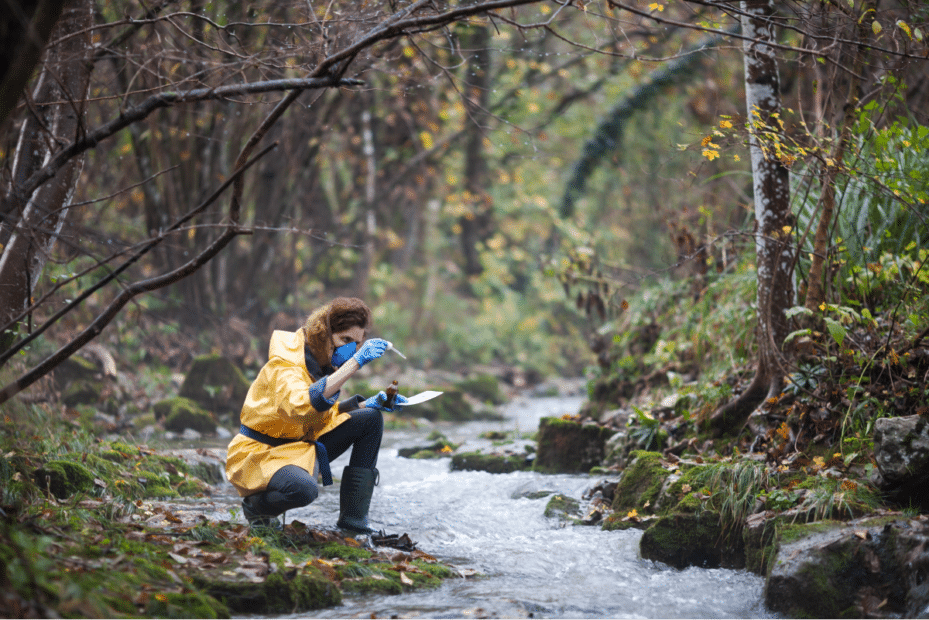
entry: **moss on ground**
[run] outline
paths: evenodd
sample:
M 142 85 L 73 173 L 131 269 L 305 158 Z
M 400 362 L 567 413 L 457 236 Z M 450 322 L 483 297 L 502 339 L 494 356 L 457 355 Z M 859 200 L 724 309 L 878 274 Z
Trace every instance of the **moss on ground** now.
M 631 454 L 633 460 L 624 472 L 614 493 L 612 508 L 615 512 L 624 514 L 630 510 L 645 512 L 654 506 L 666 479 L 671 474 L 661 463 L 661 453 L 636 451 Z

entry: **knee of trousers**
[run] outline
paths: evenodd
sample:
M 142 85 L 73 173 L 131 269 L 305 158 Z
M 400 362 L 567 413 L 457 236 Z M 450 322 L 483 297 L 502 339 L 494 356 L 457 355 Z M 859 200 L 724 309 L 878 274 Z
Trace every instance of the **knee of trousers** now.
M 319 490 L 317 483 L 310 479 L 298 484 L 289 485 L 287 489 L 284 490 L 284 494 L 289 504 L 304 506 L 310 504 L 318 498 Z

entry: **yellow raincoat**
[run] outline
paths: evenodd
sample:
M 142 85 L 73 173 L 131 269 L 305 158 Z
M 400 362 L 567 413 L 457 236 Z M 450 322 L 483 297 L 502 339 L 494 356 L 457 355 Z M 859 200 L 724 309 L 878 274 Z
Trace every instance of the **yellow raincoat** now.
M 339 413 L 339 403 L 324 397 L 325 377 L 318 378 L 312 377 L 305 364 L 303 332 L 288 332 L 276 330 L 272 335 L 269 348 L 269 359 L 250 388 L 240 415 L 241 424 L 270 437 L 292 439 L 296 441 L 274 447 L 237 433 L 229 445 L 226 466 L 227 477 L 242 497 L 264 490 L 273 474 L 286 465 L 296 465 L 315 475 L 318 471 L 315 445 L 306 441 L 314 441 L 350 418 L 349 413 Z

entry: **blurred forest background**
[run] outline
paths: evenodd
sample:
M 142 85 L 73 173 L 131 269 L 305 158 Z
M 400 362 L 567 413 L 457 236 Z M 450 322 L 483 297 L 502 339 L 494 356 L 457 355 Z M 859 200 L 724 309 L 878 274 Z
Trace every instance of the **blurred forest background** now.
M 754 130 L 791 174 L 793 224 L 784 231 L 799 248 L 794 276 L 801 306 L 815 254 L 823 259 L 824 302 L 862 311 L 870 294 L 862 282 L 895 268 L 916 287 L 906 294 L 924 301 L 929 126 L 926 3 L 896 1 L 773 2 L 783 110 L 775 126 L 759 129 L 746 116 L 740 12 L 758 2 L 328 2 L 279 2 L 74 0 L 64 3 L 41 60 L 5 114 L 2 137 L 3 357 L 8 383 L 89 329 L 87 341 L 107 347 L 121 367 L 165 366 L 181 369 L 198 353 L 217 351 L 252 369 L 263 362 L 272 329 L 296 329 L 310 309 L 339 294 L 363 297 L 375 311 L 375 335 L 390 339 L 417 367 L 459 369 L 478 365 L 516 370 L 523 377 L 582 376 L 605 339 L 625 330 L 624 317 L 649 312 L 649 287 L 679 287 L 681 304 L 693 307 L 717 282 L 740 299 L 724 324 L 699 328 L 725 350 L 718 359 L 730 368 L 753 360 L 755 250 L 749 130 Z M 824 246 L 813 252 L 824 204 L 830 205 Z M 250 158 L 257 158 L 217 200 L 209 199 Z M 913 316 L 910 330 L 924 329 L 926 316 Z M 10 270 L 17 257 L 29 268 Z

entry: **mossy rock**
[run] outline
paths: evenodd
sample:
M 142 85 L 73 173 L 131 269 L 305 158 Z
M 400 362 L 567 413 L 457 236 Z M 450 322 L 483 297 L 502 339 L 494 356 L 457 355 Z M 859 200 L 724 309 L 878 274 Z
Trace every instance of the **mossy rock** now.
M 544 512 L 545 518 L 558 518 L 564 520 L 580 515 L 580 504 L 577 500 L 561 494 L 555 494 L 549 499 Z
M 271 572 L 263 581 L 228 580 L 211 576 L 215 571 L 194 576 L 195 580 L 204 591 L 227 606 L 233 612 L 264 615 L 269 614 L 291 614 L 304 611 L 336 606 L 342 604 L 342 593 L 336 584 L 322 576 L 318 569 L 294 569 L 287 571 Z
M 182 432 L 187 428 L 203 433 L 216 433 L 216 422 L 212 414 L 193 400 L 180 396 L 161 401 L 153 406 L 156 418 L 162 420 L 166 430 Z
M 35 472 L 35 479 L 38 486 L 43 489 L 49 489 L 54 496 L 59 499 L 65 499 L 76 493 L 89 491 L 93 487 L 94 481 L 94 476 L 89 469 L 82 464 L 67 460 L 54 460 L 48 462 Z
M 434 390 L 444 392 L 440 396 L 412 407 L 404 408 L 399 411 L 401 416 L 423 418 L 433 421 L 468 421 L 474 419 L 476 414 L 470 403 L 466 399 L 464 394 L 461 390 L 438 387 Z
M 541 418 L 538 436 L 538 449 L 533 469 L 547 473 L 585 473 L 595 466 L 600 465 L 603 459 L 605 443 L 616 431 L 591 424 L 582 424 L 576 421 L 550 417 Z
M 640 552 L 643 558 L 662 562 L 679 569 L 691 566 L 706 568 L 743 568 L 745 564 L 744 548 L 741 537 L 727 537 L 720 524 L 719 514 L 708 511 L 697 514 L 678 513 L 661 517 L 645 531 L 640 542 Z
M 479 452 L 469 452 L 452 455 L 451 471 L 462 470 L 485 471 L 491 473 L 507 473 L 531 469 L 531 464 L 527 462 L 525 455 L 509 455 L 487 454 Z
M 242 371 L 229 360 L 219 355 L 206 355 L 195 358 L 191 368 L 188 372 L 180 389 L 179 396 L 192 400 L 212 410 L 224 413 L 239 413 L 251 384 Z
M 100 404 L 103 386 L 101 381 L 92 378 L 90 379 L 82 379 L 71 382 L 65 387 L 62 393 L 61 402 L 68 407 L 74 407 L 80 405 L 93 405 Z
M 612 505 L 613 512 L 625 514 L 630 510 L 634 509 L 640 512 L 647 511 L 649 507 L 655 506 L 666 480 L 671 473 L 661 465 L 661 453 L 636 451 L 632 453 L 633 460 L 623 473 L 616 488 Z
M 167 592 L 158 597 L 153 596 L 148 599 L 145 610 L 145 615 L 158 618 L 230 618 L 229 608 L 211 596 L 195 591 L 183 593 Z M 129 615 L 135 616 L 138 612 L 133 608 Z
M 497 405 L 503 404 L 506 400 L 500 389 L 498 379 L 492 375 L 486 374 L 478 374 L 458 382 L 455 387 L 459 390 L 482 402 Z
M 53 378 L 55 383 L 59 390 L 62 390 L 71 383 L 84 380 L 93 380 L 98 377 L 99 371 L 95 363 L 77 355 L 72 355 L 56 366 L 53 372 Z

